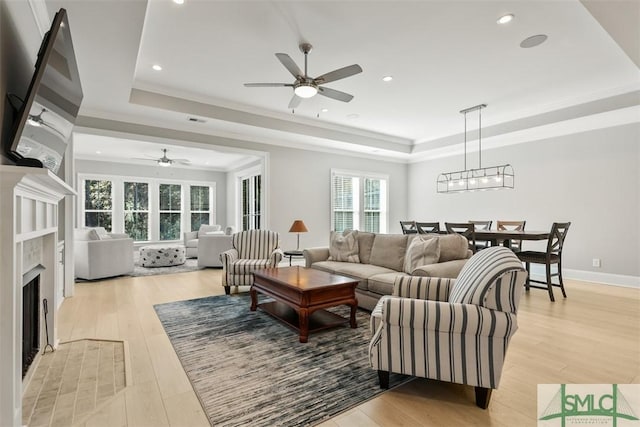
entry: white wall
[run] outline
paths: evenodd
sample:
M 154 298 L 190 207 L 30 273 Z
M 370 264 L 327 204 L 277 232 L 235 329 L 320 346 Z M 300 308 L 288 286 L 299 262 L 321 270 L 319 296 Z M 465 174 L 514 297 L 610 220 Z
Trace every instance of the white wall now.
M 636 281 L 640 275 L 640 174 L 640 123 L 520 144 L 498 149 L 483 151 L 483 165 L 511 163 L 515 171 L 515 190 L 507 190 L 454 194 L 436 194 L 436 183 L 438 173 L 462 169 L 463 160 L 461 156 L 416 163 L 409 166 L 409 194 L 408 217 L 418 220 L 461 221 L 474 220 L 527 220 L 526 228 L 530 230 L 549 230 L 554 221 L 572 221 L 563 252 L 563 269 L 571 269 L 616 275 L 634 276 Z M 601 268 L 592 267 L 592 258 L 601 258 Z M 525 248 L 538 248 L 535 243 L 527 242 Z
M 408 194 L 407 187 L 407 165 L 403 164 L 336 154 L 317 152 L 272 146 L 268 148 L 269 156 L 268 166 L 269 174 L 269 188 L 270 228 L 280 233 L 283 250 L 296 249 L 296 234 L 287 232 L 295 219 L 302 219 L 310 232 L 301 234 L 300 247 L 328 246 L 330 229 L 330 173 L 332 168 L 385 174 L 389 176 L 389 233 L 400 233 L 399 221 L 405 219 Z

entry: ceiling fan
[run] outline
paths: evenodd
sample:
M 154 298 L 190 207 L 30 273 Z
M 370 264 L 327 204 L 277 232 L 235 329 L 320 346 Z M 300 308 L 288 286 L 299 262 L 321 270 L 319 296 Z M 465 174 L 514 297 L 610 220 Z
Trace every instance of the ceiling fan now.
M 137 160 L 141 160 L 154 161 L 160 166 L 164 167 L 168 167 L 175 163 L 180 164 L 187 165 L 191 164 L 190 160 L 186 159 L 174 159 L 167 157 L 167 149 L 162 149 L 163 155 L 159 158 L 148 156 L 152 158 L 136 158 Z
M 315 78 L 309 77 L 307 73 L 307 61 L 308 53 L 312 50 L 312 45 L 308 43 L 302 43 L 299 47 L 304 54 L 304 74 L 290 56 L 284 53 L 276 53 L 275 55 L 283 65 L 295 78 L 294 83 L 245 83 L 244 86 L 249 87 L 292 87 L 294 90 L 294 95 L 288 106 L 289 109 L 297 108 L 303 98 L 310 98 L 318 94 L 337 100 L 345 102 L 349 102 L 353 99 L 353 95 L 340 91 L 322 86 L 321 85 L 348 77 L 362 72 L 362 68 L 359 65 L 355 64 L 332 71 Z
M 29 114 L 27 119 L 27 123 L 31 126 L 38 127 L 45 127 L 61 136 L 61 137 L 65 138 L 65 135 L 58 129 L 53 125 L 42 118 L 43 114 L 49 111 L 43 107 L 41 111 L 38 115 Z

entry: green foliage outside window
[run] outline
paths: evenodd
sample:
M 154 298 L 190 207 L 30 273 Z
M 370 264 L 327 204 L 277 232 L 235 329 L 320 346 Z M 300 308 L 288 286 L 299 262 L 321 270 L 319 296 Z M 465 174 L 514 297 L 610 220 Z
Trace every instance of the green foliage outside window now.
M 90 227 L 104 227 L 108 232 L 112 232 L 112 182 L 107 180 L 85 180 L 85 184 L 84 188 L 85 194 L 85 226 Z
M 210 224 L 210 217 L 209 213 L 210 209 L 210 186 L 190 186 L 191 222 L 191 231 L 195 231 L 199 230 L 200 226 Z
M 160 240 L 176 240 L 180 239 L 181 227 L 181 184 L 159 184 L 160 216 Z
M 148 232 L 149 228 L 148 220 L 149 216 L 148 209 L 149 211 L 149 186 L 147 183 L 133 182 L 124 182 L 124 206 L 125 210 L 124 217 L 124 222 L 125 232 L 136 241 L 145 241 L 149 240 Z

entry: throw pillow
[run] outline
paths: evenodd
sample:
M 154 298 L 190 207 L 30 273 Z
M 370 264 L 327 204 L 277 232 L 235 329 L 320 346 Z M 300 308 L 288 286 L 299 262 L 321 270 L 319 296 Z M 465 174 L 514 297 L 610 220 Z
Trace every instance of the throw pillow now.
M 410 242 L 405 255 L 403 271 L 411 275 L 415 269 L 421 266 L 437 263 L 439 259 L 440 255 L 439 239 L 435 238 L 428 239 L 424 239 L 420 236 L 416 237 Z
M 91 241 L 97 240 L 101 240 L 100 236 L 96 230 L 97 229 L 90 229 L 88 232 L 88 240 L 93 240 Z
M 357 238 L 358 234 L 357 230 L 346 230 L 342 233 L 332 231 L 330 237 L 330 242 L 329 251 L 330 255 L 328 259 L 330 261 L 334 261 L 356 263 L 360 263 L 358 240 Z
M 449 234 L 445 235 L 442 235 L 437 238 L 440 240 L 440 257 L 439 261 L 440 263 L 453 260 L 462 259 L 466 259 L 469 248 L 468 240 L 463 236 L 459 234 Z

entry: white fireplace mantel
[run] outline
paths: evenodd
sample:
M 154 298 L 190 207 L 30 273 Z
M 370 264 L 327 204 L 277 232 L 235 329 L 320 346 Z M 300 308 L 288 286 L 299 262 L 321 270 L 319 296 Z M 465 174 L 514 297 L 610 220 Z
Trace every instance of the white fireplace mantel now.
M 56 291 L 63 284 L 58 283 L 57 263 L 58 233 L 58 202 L 67 195 L 76 195 L 75 191 L 63 181 L 47 169 L 0 165 L 0 426 L 21 426 L 22 368 L 22 275 L 29 266 L 23 264 L 23 257 L 25 242 L 41 239 L 40 245 L 42 249 L 41 262 L 45 268 L 40 281 L 41 297 L 49 299 L 52 309 L 47 318 L 49 326 L 48 342 L 57 343 L 57 330 L 56 317 L 59 297 Z

